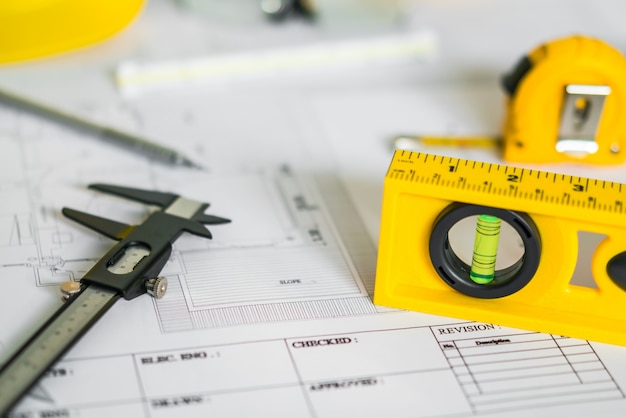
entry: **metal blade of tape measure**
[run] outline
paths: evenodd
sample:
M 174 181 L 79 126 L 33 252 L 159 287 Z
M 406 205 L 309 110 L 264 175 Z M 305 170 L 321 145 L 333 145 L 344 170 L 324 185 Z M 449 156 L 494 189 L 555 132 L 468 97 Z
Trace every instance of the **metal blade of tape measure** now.
M 80 294 L 73 298 L 57 312 L 53 318 L 41 328 L 33 338 L 25 344 L 12 360 L 7 362 L 5 367 L 0 372 L 0 411 L 7 411 L 25 391 L 32 387 L 41 375 L 82 336 L 97 319 L 109 309 L 119 296 L 116 292 L 103 288 L 88 285 Z

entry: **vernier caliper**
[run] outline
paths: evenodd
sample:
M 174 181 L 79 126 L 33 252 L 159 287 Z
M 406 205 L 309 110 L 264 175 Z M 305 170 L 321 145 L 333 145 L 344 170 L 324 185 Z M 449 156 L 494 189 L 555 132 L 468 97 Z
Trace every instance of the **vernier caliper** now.
M 83 225 L 119 242 L 92 267 L 79 282 L 67 282 L 60 287 L 67 302 L 53 314 L 0 369 L 0 416 L 5 416 L 14 405 L 36 384 L 39 379 L 69 348 L 73 346 L 120 297 L 129 300 L 146 293 L 158 298 L 163 297 L 167 288 L 167 280 L 159 275 L 171 254 L 173 242 L 184 232 L 211 239 L 212 235 L 204 226 L 231 222 L 227 219 L 203 213 L 210 204 L 197 202 L 174 194 L 102 184 L 91 184 L 89 188 L 137 201 L 145 204 L 159 206 L 162 210 L 153 212 L 141 225 L 130 225 L 64 207 L 62 212 L 65 216 Z

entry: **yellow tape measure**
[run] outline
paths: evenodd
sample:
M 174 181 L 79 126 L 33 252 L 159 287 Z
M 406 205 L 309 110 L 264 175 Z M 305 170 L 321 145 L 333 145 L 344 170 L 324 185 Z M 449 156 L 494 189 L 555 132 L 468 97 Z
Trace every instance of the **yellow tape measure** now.
M 523 57 L 501 81 L 506 95 L 506 107 L 502 138 L 484 136 L 454 137 L 438 136 L 400 135 L 391 139 L 394 147 L 400 149 L 411 149 L 417 145 L 483 147 L 502 146 L 504 159 L 509 162 L 540 163 L 574 162 L 601 165 L 622 164 L 626 159 L 626 56 L 602 40 L 581 36 L 571 36 L 542 44 Z
M 503 78 L 503 86 L 508 95 L 504 132 L 504 157 L 506 161 L 539 163 L 552 162 L 582 162 L 596 164 L 620 164 L 626 160 L 626 59 L 621 52 L 601 40 L 583 36 L 573 36 L 551 41 L 539 46 L 523 57 L 511 72 Z
M 396 150 L 385 180 L 374 302 L 381 305 L 497 324 L 617 344 L 626 345 L 626 191 L 625 184 L 407 151 Z M 594 287 L 571 283 L 579 254 L 579 231 L 599 234 L 605 237 L 593 253 L 591 264 Z M 466 220 L 483 216 L 483 225 L 478 227 L 471 260 L 466 260 L 458 253 L 451 231 Z M 494 267 L 493 260 L 505 243 L 522 253 L 504 267 Z M 511 231 L 513 238 L 501 237 L 495 226 L 496 217 Z M 499 236 L 500 245 L 489 235 Z

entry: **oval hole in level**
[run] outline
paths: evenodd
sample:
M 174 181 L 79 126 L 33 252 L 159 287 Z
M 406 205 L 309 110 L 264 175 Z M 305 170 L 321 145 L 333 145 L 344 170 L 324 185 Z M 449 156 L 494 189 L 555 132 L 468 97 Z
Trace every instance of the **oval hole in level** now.
M 593 256 L 598 246 L 607 236 L 604 234 L 586 231 L 578 231 L 578 250 L 576 266 L 570 282 L 571 285 L 593 288 L 597 288 L 593 275 L 591 266 Z

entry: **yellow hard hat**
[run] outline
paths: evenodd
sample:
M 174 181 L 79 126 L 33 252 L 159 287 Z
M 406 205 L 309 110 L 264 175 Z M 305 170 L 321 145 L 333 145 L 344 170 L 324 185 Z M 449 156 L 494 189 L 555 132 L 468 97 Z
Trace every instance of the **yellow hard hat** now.
M 141 10 L 145 0 L 0 0 L 0 64 L 16 62 L 39 58 L 80 48 L 99 42 L 113 35 L 128 25 Z

